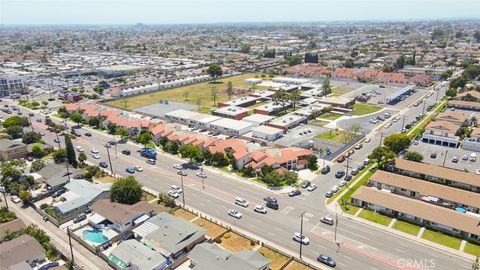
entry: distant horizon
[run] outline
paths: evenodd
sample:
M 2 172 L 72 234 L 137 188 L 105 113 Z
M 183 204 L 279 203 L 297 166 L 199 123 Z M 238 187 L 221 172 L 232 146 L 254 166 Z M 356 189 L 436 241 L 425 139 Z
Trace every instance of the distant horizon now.
M 140 23 L 147 25 L 201 25 L 228 24 L 295 23 L 300 24 L 304 23 L 373 22 L 398 22 L 476 20 L 480 20 L 480 1 L 473 0 L 296 0 L 162 0 L 8 0 L 0 0 L 0 25 L 7 26 L 51 26 L 58 25 L 95 26 L 134 25 Z

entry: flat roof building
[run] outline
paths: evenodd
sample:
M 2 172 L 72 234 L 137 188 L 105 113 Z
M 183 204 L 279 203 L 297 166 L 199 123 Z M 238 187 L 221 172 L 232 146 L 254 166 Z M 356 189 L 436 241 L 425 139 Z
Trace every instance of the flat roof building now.
M 293 128 L 301 124 L 306 124 L 307 122 L 307 118 L 303 116 L 296 115 L 291 113 L 281 117 L 275 119 L 268 123 L 267 126 L 268 126 L 281 129 L 286 133 L 288 130 Z
M 256 126 L 264 125 L 274 119 L 274 117 L 272 116 L 260 114 L 253 114 L 251 115 L 246 117 L 241 120 L 247 122 L 254 124 Z
M 257 102 L 258 98 L 253 96 L 246 96 L 235 99 L 218 103 L 218 107 L 236 106 L 239 107 L 247 107 L 253 105 Z
M 214 129 L 223 133 L 231 135 L 242 135 L 248 132 L 252 129 L 253 125 L 252 123 L 247 122 L 240 120 L 229 119 L 225 118 L 221 118 L 221 119 L 214 121 L 209 124 L 210 128 Z
M 204 114 L 196 112 L 184 110 L 175 110 L 164 114 L 165 118 L 171 122 L 186 124 L 190 124 L 190 120 L 195 118 L 198 117 L 206 116 L 206 114 Z
M 284 132 L 283 129 L 267 126 L 261 125 L 263 126 L 257 126 L 253 128 L 252 129 L 252 137 L 267 141 L 274 141 L 282 137 Z
M 249 109 L 244 108 L 235 106 L 229 106 L 225 107 L 221 107 L 216 109 L 212 112 L 213 115 L 221 117 L 239 120 L 247 116 L 248 116 Z
M 255 114 L 272 115 L 274 115 L 278 113 L 284 109 L 281 104 L 275 104 L 274 102 L 270 102 L 270 103 L 265 104 L 257 107 L 253 110 Z M 291 104 L 289 104 L 284 107 L 288 108 Z

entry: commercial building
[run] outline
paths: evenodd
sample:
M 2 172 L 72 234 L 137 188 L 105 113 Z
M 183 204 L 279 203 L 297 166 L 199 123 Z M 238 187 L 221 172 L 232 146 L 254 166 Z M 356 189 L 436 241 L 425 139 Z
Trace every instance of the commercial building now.
M 23 158 L 24 157 L 28 154 L 27 145 L 21 142 L 14 141 L 10 140 L 9 140 L 4 139 L 0 140 L 0 161 L 7 161 L 13 159 Z
M 221 117 L 233 119 L 238 120 L 240 120 L 245 117 L 248 116 L 249 109 L 244 108 L 235 106 L 229 106 L 225 107 L 221 107 L 216 109 L 212 112 L 213 115 Z
M 394 104 L 400 101 L 406 96 L 416 91 L 416 86 L 414 85 L 409 85 L 407 86 L 402 88 L 393 93 L 386 98 L 386 103 L 389 104 Z
M 250 85 L 256 85 L 262 83 L 262 79 L 258 78 L 247 78 L 249 79 L 245 79 L 244 82 L 245 84 Z
M 202 117 L 206 115 L 201 113 L 191 111 L 183 110 L 174 110 L 176 111 L 172 111 L 165 114 L 165 118 L 171 122 L 179 123 L 183 124 L 188 125 L 190 124 L 190 120 L 195 118 L 198 117 Z
M 225 118 L 221 118 L 221 119 L 211 122 L 209 125 L 210 128 L 221 132 L 225 134 L 234 135 L 242 135 L 248 132 L 252 129 L 253 125 L 252 123 L 247 122 L 240 120 L 229 119 Z
M 305 84 L 311 81 L 310 79 L 293 78 L 285 77 L 274 77 L 272 80 L 272 82 L 281 84 L 292 85 L 300 85 Z
M 253 96 L 246 96 L 235 99 L 218 103 L 218 108 L 230 106 L 244 107 L 248 107 L 253 105 L 257 103 L 258 98 Z
M 318 99 L 318 103 L 323 104 L 325 104 L 336 108 L 337 109 L 352 109 L 355 103 L 355 98 L 341 97 L 337 96 L 333 97 L 328 97 L 323 97 Z
M 449 121 L 432 121 L 425 127 L 425 131 L 422 136 L 422 142 L 428 143 L 450 147 L 457 147 L 460 142 L 460 137 L 456 136 L 456 132 L 462 127 Z
M 7 72 L 0 72 L 0 97 L 11 96 L 9 95 L 18 94 L 25 94 L 28 92 L 27 85 L 27 80 L 26 75 L 20 74 L 21 73 Z
M 241 120 L 247 122 L 254 124 L 252 125 L 256 126 L 264 125 L 266 124 L 275 118 L 272 116 L 260 114 L 253 114 L 251 115 L 246 117 Z
M 461 146 L 463 149 L 473 151 L 480 152 L 480 128 L 474 128 L 471 133 L 469 138 L 465 138 L 463 141 Z
M 209 125 L 210 123 L 215 121 L 221 119 L 221 117 L 213 115 L 202 114 L 202 115 L 197 116 L 190 119 L 189 121 L 189 125 L 202 128 L 209 128 Z
M 255 114 L 272 115 L 274 115 L 287 108 L 291 106 L 291 104 L 286 104 L 284 108 L 281 104 L 277 104 L 273 102 L 271 102 L 257 107 L 253 110 Z
M 267 141 L 274 141 L 282 137 L 284 132 L 283 129 L 273 128 L 275 127 L 263 126 L 257 126 L 253 128 L 252 129 L 252 137 L 255 138 L 261 139 Z
M 287 114 L 287 115 L 277 118 L 268 123 L 267 126 L 282 129 L 285 133 L 290 129 L 294 128 L 300 125 L 301 124 L 305 124 L 307 123 L 307 119 L 306 117 L 293 114 Z
M 114 65 L 110 66 L 107 66 L 96 68 L 96 72 L 101 75 L 107 77 L 116 77 L 134 74 L 135 73 L 150 68 L 150 66 L 140 65 Z
M 275 94 L 275 91 L 265 90 L 260 90 L 262 91 L 257 91 L 249 95 L 255 97 L 260 101 L 262 102 L 271 101 L 271 97 Z

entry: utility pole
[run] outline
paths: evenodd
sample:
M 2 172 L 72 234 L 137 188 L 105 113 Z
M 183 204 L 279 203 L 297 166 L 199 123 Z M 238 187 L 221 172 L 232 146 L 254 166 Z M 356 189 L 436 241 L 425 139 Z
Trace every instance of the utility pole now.
M 114 174 L 112 164 L 109 152 L 109 148 L 110 148 L 109 144 L 107 143 L 105 146 L 107 150 L 107 154 L 108 158 L 111 171 L 112 177 Z
M 74 260 L 73 249 L 71 241 L 70 229 L 71 228 L 67 227 L 67 232 L 69 240 L 69 242 L 71 257 L 72 265 L 74 265 Z
M 2 191 L 4 199 L 6 205 L 6 209 L 9 210 L 8 201 L 6 197 L 6 193 L 5 188 L 2 184 L 2 189 L 3 189 Z
M 305 213 L 304 211 L 300 216 L 301 220 L 300 233 L 300 245 L 299 256 L 301 260 L 302 258 L 302 253 L 303 241 L 302 243 L 303 239 L 303 217 Z
M 115 158 L 118 158 L 117 149 L 116 135 L 115 134 L 113 135 L 114 141 L 115 154 Z
M 443 162 L 442 167 L 445 167 L 445 163 L 447 158 L 448 150 L 448 148 L 445 153 L 444 159 Z
M 425 114 L 425 111 L 426 99 L 423 99 L 423 103 L 422 116 Z
M 382 145 L 383 135 L 384 135 L 382 131 L 381 133 L 381 137 L 379 143 L 379 147 L 383 146 Z
M 403 116 L 402 125 L 402 129 L 401 130 L 405 129 L 404 128 L 404 126 L 406 115 Z
M 185 200 L 185 193 L 184 186 L 183 175 L 181 175 L 181 181 L 182 195 L 183 205 L 184 209 L 186 207 Z
M 337 243 L 337 234 L 338 218 L 338 213 L 336 213 L 335 216 L 335 223 L 334 238 L 334 242 Z
M 350 157 L 347 157 L 346 170 L 346 174 L 345 178 L 349 177 L 348 176 L 349 164 Z

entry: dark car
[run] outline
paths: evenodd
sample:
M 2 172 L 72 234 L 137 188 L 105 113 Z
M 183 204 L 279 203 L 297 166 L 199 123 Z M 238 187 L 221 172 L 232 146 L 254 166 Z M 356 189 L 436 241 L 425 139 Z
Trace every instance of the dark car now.
M 365 167 L 365 165 L 364 164 L 360 164 L 357 168 L 358 171 L 360 171 L 364 169 Z
M 108 166 L 106 162 L 103 161 L 99 163 L 99 166 L 102 168 L 107 168 Z
M 130 155 L 131 153 L 131 151 L 129 150 L 122 150 L 122 154 L 126 155 Z
M 435 159 L 437 156 L 437 154 L 435 153 L 431 153 L 430 157 L 433 159 Z
M 311 184 L 311 182 L 309 181 L 304 181 L 302 185 L 301 186 L 302 188 L 306 188 L 310 186 Z
M 326 198 L 328 198 L 332 197 L 334 193 L 332 191 L 328 191 L 325 195 Z
M 56 191 L 52 194 L 52 198 L 55 198 L 60 197 L 61 194 L 65 193 L 66 190 L 64 189 L 60 189 Z
M 29 113 L 28 116 L 33 117 L 35 115 L 33 113 Z
M 78 215 L 73 219 L 73 223 L 77 223 L 86 219 L 86 214 L 83 213 Z
M 92 136 L 92 134 L 88 132 L 84 134 L 85 136 L 90 137 Z
M 272 202 L 277 203 L 277 199 L 275 197 L 269 196 L 268 197 L 264 197 L 263 200 L 267 202 L 268 204 L 268 202 Z
M 266 207 L 276 210 L 280 209 L 279 208 L 279 204 L 275 201 L 267 201 L 266 206 Z
M 323 167 L 321 171 L 322 174 L 328 174 L 330 172 L 330 168 L 327 164 L 327 166 Z
M 336 161 L 339 163 L 341 163 L 345 160 L 345 156 L 343 155 L 341 156 L 339 156 Z
M 293 190 L 288 193 L 288 196 L 292 197 L 297 196 L 301 194 L 301 191 L 297 189 L 295 190 Z
M 335 177 L 338 179 L 343 177 L 345 175 L 345 171 L 341 170 L 340 170 L 335 173 Z
M 116 143 L 115 141 L 109 141 L 108 144 L 113 145 L 117 144 Z
M 129 168 L 126 168 L 125 172 L 126 170 L 126 172 L 131 174 L 135 173 L 135 169 L 131 167 L 127 167 Z
M 330 257 L 326 255 L 321 254 L 317 257 L 317 261 L 321 262 L 322 263 L 331 267 L 336 267 L 336 262 Z
M 348 175 L 347 176 L 346 175 L 344 179 L 346 179 L 344 180 L 348 182 L 352 179 L 352 175 Z

